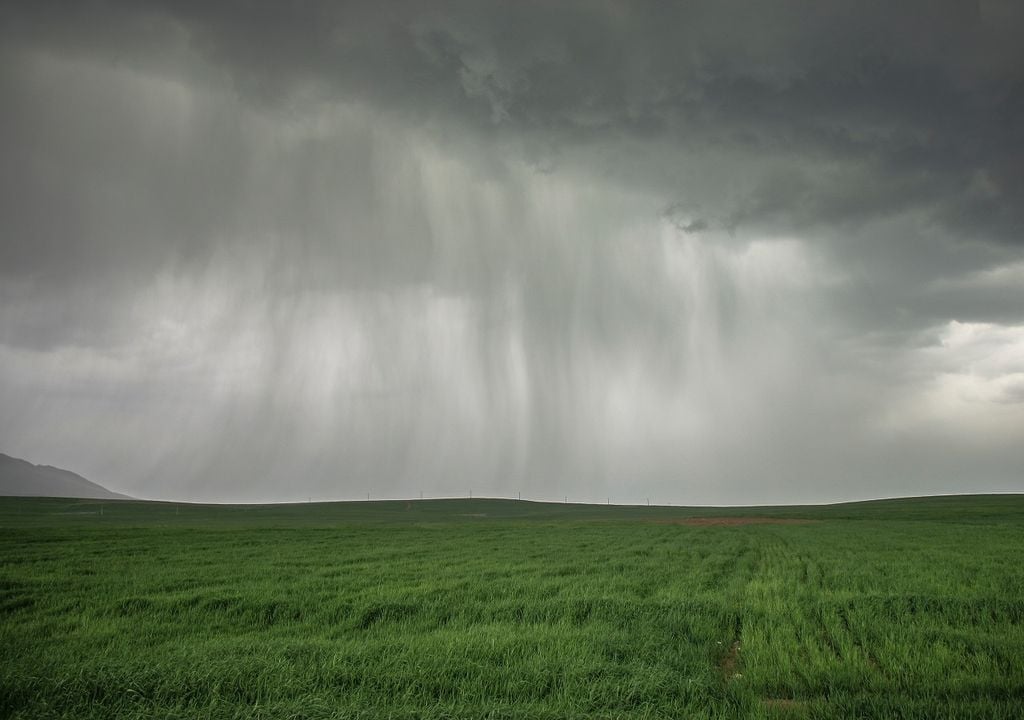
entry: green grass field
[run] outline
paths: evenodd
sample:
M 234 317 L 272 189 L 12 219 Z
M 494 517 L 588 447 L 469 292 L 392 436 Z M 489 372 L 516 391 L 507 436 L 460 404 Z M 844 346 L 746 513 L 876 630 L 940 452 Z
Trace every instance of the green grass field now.
M 0 510 L 0 717 L 25 718 L 812 718 L 1021 718 L 1024 706 L 1024 495 L 925 498 L 819 507 L 723 509 L 610 507 L 482 500 L 346 503 L 250 507 L 2 498 Z M 684 517 L 809 519 L 807 523 L 683 524 Z

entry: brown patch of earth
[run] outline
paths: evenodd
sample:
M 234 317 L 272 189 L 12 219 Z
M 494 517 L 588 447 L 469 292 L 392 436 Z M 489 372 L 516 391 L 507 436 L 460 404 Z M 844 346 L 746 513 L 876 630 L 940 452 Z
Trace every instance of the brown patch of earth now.
M 738 672 L 739 664 L 740 640 L 734 640 L 729 649 L 719 662 L 719 671 L 726 680 L 738 679 L 743 676 Z
M 788 698 L 765 698 L 761 700 L 763 704 L 767 708 L 784 712 L 798 712 L 806 709 L 807 703 L 804 701 Z
M 736 526 L 756 524 L 796 525 L 817 523 L 817 520 L 790 518 L 753 517 L 700 517 L 656 519 L 650 521 L 657 524 L 663 524 L 697 526 Z

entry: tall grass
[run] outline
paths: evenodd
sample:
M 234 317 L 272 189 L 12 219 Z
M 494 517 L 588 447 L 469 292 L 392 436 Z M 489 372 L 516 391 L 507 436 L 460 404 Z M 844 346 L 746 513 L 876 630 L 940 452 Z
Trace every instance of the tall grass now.
M 692 526 L 647 522 L 637 509 L 562 508 L 490 501 L 242 509 L 109 503 L 102 517 L 71 501 L 4 499 L 0 511 L 0 717 L 329 718 L 699 718 L 782 717 L 1019 718 L 1024 702 L 1024 539 L 1021 497 L 1000 500 L 961 498 L 959 504 L 904 501 L 905 521 L 888 506 L 802 511 L 821 522 L 798 525 Z M 646 517 L 663 519 L 692 511 L 652 508 Z M 799 509 L 773 511 L 792 518 Z

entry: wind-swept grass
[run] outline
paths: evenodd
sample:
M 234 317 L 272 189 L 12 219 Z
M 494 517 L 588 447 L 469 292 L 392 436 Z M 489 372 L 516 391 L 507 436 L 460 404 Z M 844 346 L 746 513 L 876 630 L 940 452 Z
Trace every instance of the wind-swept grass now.
M 0 512 L 0 717 L 528 718 L 955 717 L 1018 718 L 1024 703 L 1024 498 L 1004 496 L 906 501 L 829 507 L 743 510 L 566 506 L 481 500 L 219 508 L 139 503 L 86 503 L 64 500 L 2 499 Z M 697 514 L 811 519 L 807 524 L 690 525 L 665 522 Z

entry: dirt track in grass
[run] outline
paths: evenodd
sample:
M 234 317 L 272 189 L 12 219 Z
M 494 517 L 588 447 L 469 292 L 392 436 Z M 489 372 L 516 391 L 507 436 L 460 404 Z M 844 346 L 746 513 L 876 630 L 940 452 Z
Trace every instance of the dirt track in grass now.
M 820 522 L 816 520 L 788 518 L 752 517 L 692 517 L 684 518 L 661 519 L 652 521 L 658 524 L 665 524 L 699 526 L 734 526 L 758 524 L 798 525 L 815 523 Z

